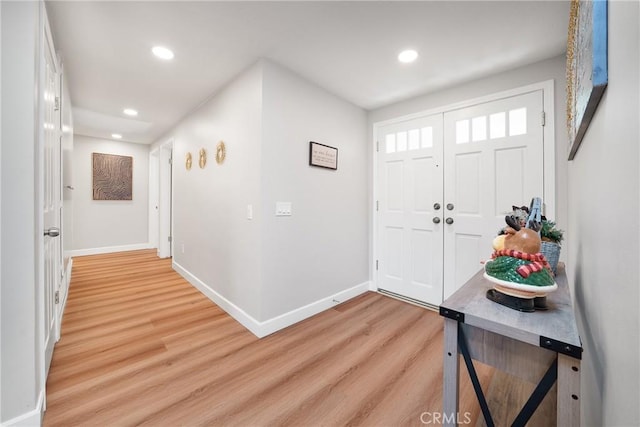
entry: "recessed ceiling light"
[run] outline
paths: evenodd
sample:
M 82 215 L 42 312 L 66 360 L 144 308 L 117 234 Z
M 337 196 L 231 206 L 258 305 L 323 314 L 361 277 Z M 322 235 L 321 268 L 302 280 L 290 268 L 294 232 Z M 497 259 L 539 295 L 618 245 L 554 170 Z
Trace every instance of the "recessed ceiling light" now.
M 117 134 L 115 133 L 111 135 L 113 137 L 111 138 L 117 139 L 121 139 L 122 137 L 122 135 L 121 134 Z
M 127 108 L 123 110 L 123 113 L 130 116 L 136 116 L 138 115 L 138 111 L 135 110 L 130 108 Z
M 413 62 L 417 59 L 418 55 L 418 53 L 414 50 L 403 50 L 398 56 L 398 60 L 403 63 L 409 63 Z
M 160 46 L 156 46 L 152 48 L 152 50 L 153 54 L 157 57 L 166 60 L 170 60 L 174 58 L 174 53 L 169 49 L 165 47 Z

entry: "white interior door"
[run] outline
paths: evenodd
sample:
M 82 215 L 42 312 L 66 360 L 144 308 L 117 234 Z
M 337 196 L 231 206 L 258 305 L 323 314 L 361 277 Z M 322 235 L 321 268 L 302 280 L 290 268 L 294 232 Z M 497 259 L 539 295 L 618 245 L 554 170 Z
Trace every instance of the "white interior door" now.
M 500 228 L 504 226 L 504 215 L 512 210 L 512 205 L 528 205 L 532 197 L 544 197 L 543 164 L 543 90 L 532 92 L 453 111 L 444 114 L 444 202 L 445 208 L 444 253 L 445 299 L 449 296 L 481 268 L 480 261 L 489 258 L 491 251 L 491 243 Z
M 61 281 L 62 252 L 60 235 L 61 221 L 61 153 L 60 108 L 59 72 L 50 36 L 47 30 L 45 53 L 45 87 L 43 92 L 44 114 L 44 170 L 43 174 L 44 182 L 43 220 L 44 228 L 44 301 L 45 305 L 44 322 L 45 376 L 48 372 L 56 339 L 56 293 L 59 288 Z
M 420 301 L 436 305 L 442 302 L 442 241 L 443 225 L 440 221 L 442 194 L 442 115 L 439 114 L 382 127 L 378 130 L 377 138 L 379 142 L 378 157 L 377 248 L 378 288 Z

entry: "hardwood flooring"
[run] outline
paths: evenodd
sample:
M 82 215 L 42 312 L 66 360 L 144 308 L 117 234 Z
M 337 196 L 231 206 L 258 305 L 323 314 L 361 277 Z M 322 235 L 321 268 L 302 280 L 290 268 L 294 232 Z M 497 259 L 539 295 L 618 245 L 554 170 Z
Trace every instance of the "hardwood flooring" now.
M 437 313 L 374 293 L 367 293 L 272 335 L 259 340 L 194 288 L 171 269 L 171 260 L 159 260 L 152 250 L 75 258 L 71 285 L 62 327 L 62 336 L 55 349 L 47 385 L 47 408 L 44 419 L 44 426 L 121 426 L 138 425 L 161 426 L 347 426 L 425 426 L 430 414 L 441 412 L 443 321 Z M 462 370 L 460 413 L 470 412 L 474 425 L 480 412 L 467 375 Z M 479 365 L 480 382 L 488 388 L 494 370 Z

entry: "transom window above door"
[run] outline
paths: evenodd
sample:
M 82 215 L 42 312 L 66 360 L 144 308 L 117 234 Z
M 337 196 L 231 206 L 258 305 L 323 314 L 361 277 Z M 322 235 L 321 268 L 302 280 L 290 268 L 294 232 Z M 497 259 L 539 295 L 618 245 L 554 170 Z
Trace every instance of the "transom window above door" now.
M 488 139 L 496 139 L 506 137 L 508 128 L 508 136 L 515 136 L 527 134 L 527 108 L 523 107 L 502 112 L 474 117 L 469 119 L 457 120 L 455 126 L 455 138 L 456 144 L 461 144 L 484 141 Z
M 418 128 L 387 134 L 385 137 L 385 151 L 387 154 L 399 152 L 410 151 L 433 147 L 433 128 L 430 126 L 426 127 Z

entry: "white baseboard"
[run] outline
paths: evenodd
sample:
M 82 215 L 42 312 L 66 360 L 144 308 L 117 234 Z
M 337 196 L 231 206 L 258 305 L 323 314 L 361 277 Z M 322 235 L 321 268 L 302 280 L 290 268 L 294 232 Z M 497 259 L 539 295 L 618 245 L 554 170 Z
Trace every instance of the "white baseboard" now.
M 355 286 L 301 307 L 260 323 L 262 335 L 258 337 L 266 336 L 306 319 L 328 309 L 369 291 L 369 282 L 367 281 Z
M 38 427 L 42 425 L 42 419 L 44 414 L 45 392 L 41 391 L 38 398 L 37 404 L 35 409 L 19 416 L 11 419 L 1 424 L 2 427 L 16 426 L 17 427 Z
M 82 256 L 100 254 L 119 252 L 136 250 L 149 249 L 154 247 L 149 243 L 142 243 L 140 244 L 136 244 L 116 246 L 84 249 L 74 250 L 70 251 L 70 256 Z
M 303 320 L 370 290 L 370 282 L 368 281 L 353 287 L 268 320 L 264 321 L 258 321 L 250 315 L 214 290 L 180 265 L 174 261 L 172 265 L 177 272 L 221 308 L 251 332 L 259 338 L 264 337 Z
M 261 333 L 259 322 L 240 308 L 215 291 L 175 261 L 173 261 L 172 264 L 173 269 L 177 272 L 201 292 L 255 335 L 261 338 L 260 331 Z

